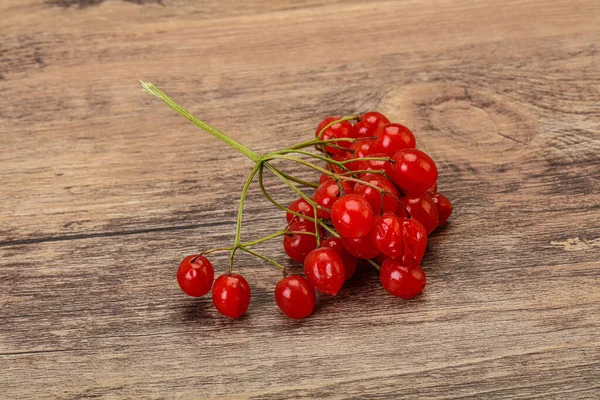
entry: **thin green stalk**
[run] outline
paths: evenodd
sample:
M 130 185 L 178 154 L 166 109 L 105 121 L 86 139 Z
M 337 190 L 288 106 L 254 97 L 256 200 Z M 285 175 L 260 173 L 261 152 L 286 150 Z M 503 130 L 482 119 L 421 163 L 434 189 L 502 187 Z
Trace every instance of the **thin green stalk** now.
M 244 247 L 239 247 L 242 251 L 246 252 L 266 261 L 272 264 L 278 268 L 282 271 L 285 272 L 285 267 L 273 260 L 257 252 L 256 252 Z
M 380 266 L 375 262 L 369 259 L 365 260 L 368 262 L 379 271 L 380 270 Z

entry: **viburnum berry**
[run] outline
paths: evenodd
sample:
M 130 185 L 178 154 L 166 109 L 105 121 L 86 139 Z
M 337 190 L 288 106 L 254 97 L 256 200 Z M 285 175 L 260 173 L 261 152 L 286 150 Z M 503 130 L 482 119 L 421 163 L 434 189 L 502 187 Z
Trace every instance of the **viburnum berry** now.
M 354 193 L 365 198 L 370 205 L 374 215 L 378 215 L 387 212 L 394 212 L 398 209 L 399 205 L 398 199 L 399 195 L 397 190 L 393 183 L 386 178 L 380 175 L 370 174 L 363 174 L 360 179 L 385 191 L 383 194 L 377 189 L 362 183 L 357 183 L 354 188 Z
M 199 255 L 191 255 L 184 258 L 177 271 L 177 281 L 182 291 L 188 295 L 194 297 L 199 297 L 205 295 L 210 291 L 213 284 L 214 276 L 214 269 L 211 263 L 206 257 Z
M 403 229 L 402 218 L 399 217 L 392 213 L 386 213 L 376 218 L 370 234 L 371 243 L 382 253 L 386 256 L 394 258 L 402 256 L 404 248 L 403 241 Z
M 213 304 L 220 313 L 234 319 L 239 317 L 244 314 L 248 307 L 250 302 L 251 293 L 250 288 L 246 280 L 243 276 L 235 274 L 228 275 L 224 274 L 216 279 L 213 286 L 212 295 Z
M 352 187 L 344 181 L 340 181 L 340 184 L 343 190 L 343 193 L 340 192 L 338 183 L 333 180 L 327 180 L 320 184 L 313 195 L 313 201 L 319 205 L 329 210 L 318 209 L 317 214 L 319 218 L 331 218 L 330 211 L 333 204 L 340 196 L 353 193 Z
M 371 111 L 364 114 L 360 117 L 360 121 L 356 123 L 353 127 L 353 132 L 352 137 L 357 138 L 366 137 L 370 137 L 375 136 L 377 129 L 381 126 L 390 122 L 384 115 L 378 112 Z
M 365 139 L 360 139 L 353 145 L 352 150 L 351 158 L 356 159 L 364 158 L 369 156 L 377 152 L 375 147 L 376 143 L 374 139 L 368 138 L 363 138 Z M 359 170 L 362 162 L 360 160 L 344 163 L 345 167 L 353 171 Z
M 293 222 L 288 228 L 288 232 L 306 232 L 311 234 L 292 233 L 284 235 L 283 242 L 284 249 L 287 255 L 294 261 L 302 263 L 308 253 L 317 248 L 317 243 L 316 238 L 313 234 L 316 232 L 314 222 L 308 221 L 300 221 L 298 222 Z M 320 235 L 324 234 L 322 230 L 320 230 Z
M 389 258 L 385 261 L 381 267 L 380 272 L 380 279 L 383 286 L 390 294 L 399 298 L 408 299 L 416 296 L 422 292 L 426 284 L 426 276 L 421 267 L 417 265 L 409 266 L 404 265 L 398 260 Z
M 394 162 L 391 169 L 391 177 L 394 182 L 402 191 L 406 192 L 423 193 L 435 184 L 438 176 L 438 172 L 437 167 L 433 160 L 425 153 L 419 150 L 413 148 L 401 150 L 391 157 Z
M 298 275 L 291 275 L 278 282 L 275 289 L 275 296 L 276 302 L 281 311 L 290 318 L 299 319 L 307 317 L 313 312 L 316 302 L 315 290 L 307 279 Z
M 432 200 L 436 204 L 438 213 L 438 222 L 437 226 L 443 225 L 448 219 L 452 212 L 453 208 L 452 204 L 443 194 L 439 193 L 435 193 L 435 194 L 431 196 Z
M 324 131 L 320 138 L 321 140 L 325 140 L 346 138 L 350 138 L 353 129 L 352 124 L 348 121 L 343 121 L 338 123 L 334 124 Z M 315 133 L 315 137 L 318 138 L 321 131 L 329 124 L 341 118 L 338 116 L 331 116 L 325 118 L 318 126 Z M 345 150 L 336 148 L 331 146 L 325 146 L 325 151 L 331 154 L 341 154 L 345 153 Z M 339 141 L 334 144 L 340 147 L 351 149 L 352 145 L 352 142 L 348 141 Z
M 341 243 L 348 253 L 359 259 L 370 259 L 374 258 L 380 254 L 380 252 L 371 242 L 368 236 L 364 236 L 359 238 L 352 239 L 343 237 L 340 238 Z
M 355 170 L 383 170 L 387 176 L 390 176 L 392 163 L 391 165 L 390 161 L 380 160 L 367 159 L 365 160 L 361 160 L 357 165 Z M 389 158 L 388 154 L 380 153 L 375 153 L 367 156 L 369 158 Z
M 299 198 L 291 203 L 287 208 L 298 213 L 309 217 L 314 219 L 314 209 L 312 205 L 307 202 L 304 198 Z M 287 211 L 286 215 L 286 219 L 289 224 L 293 221 L 299 222 L 306 220 L 302 218 Z
M 348 194 L 338 199 L 333 205 L 331 209 L 331 220 L 334 227 L 336 228 L 340 235 L 349 238 L 356 238 L 364 236 L 370 231 L 373 224 L 374 218 L 369 202 L 363 197 L 355 194 Z
M 398 151 L 409 148 L 415 148 L 416 142 L 414 135 L 408 128 L 400 124 L 392 123 L 381 126 L 376 133 L 376 143 L 375 147 L 378 152 L 386 154 L 389 156 L 394 156 Z
M 341 256 L 333 249 L 325 247 L 321 247 L 310 252 L 306 257 L 304 261 L 304 273 L 309 282 L 319 291 L 325 294 L 336 295 L 342 287 L 345 280 L 345 270 Z
M 429 195 L 425 193 L 419 194 L 408 194 L 400 198 L 406 209 L 411 216 L 422 224 L 426 229 L 428 234 L 431 234 L 438 224 L 438 212 L 436 204 Z
M 343 263 L 345 271 L 345 280 L 348 280 L 355 272 L 357 265 L 357 259 L 349 253 L 346 250 L 343 246 L 340 239 L 335 237 L 330 237 L 322 242 L 322 247 L 328 247 L 334 250 L 341 256 Z
M 402 263 L 406 265 L 419 265 L 425 253 L 427 244 L 427 232 L 425 227 L 420 222 L 413 218 L 401 218 L 403 241 Z

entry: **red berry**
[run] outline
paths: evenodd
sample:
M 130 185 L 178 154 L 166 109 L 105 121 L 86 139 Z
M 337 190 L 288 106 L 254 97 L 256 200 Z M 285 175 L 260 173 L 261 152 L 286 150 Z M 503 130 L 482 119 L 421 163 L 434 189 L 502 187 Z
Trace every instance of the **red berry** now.
M 342 244 L 340 239 L 335 237 L 330 237 L 322 242 L 322 247 L 326 247 L 330 248 L 334 250 L 341 256 L 343 263 L 345 271 L 345 280 L 348 280 L 355 272 L 357 264 L 357 259 L 346 251 Z
M 351 193 L 340 198 L 333 204 L 331 211 L 331 219 L 332 223 L 342 237 L 357 238 L 366 235 L 371 229 L 374 219 L 373 213 L 369 204 L 365 198 Z
M 433 160 L 425 153 L 416 149 L 405 149 L 398 152 L 392 157 L 395 163 L 391 167 L 391 178 L 398 187 L 405 192 L 409 192 L 422 193 L 432 187 L 436 181 L 438 176 L 437 168 Z
M 436 204 L 429 195 L 425 193 L 419 194 L 408 194 L 400 199 L 406 208 L 406 209 L 411 216 L 422 224 L 426 229 L 428 234 L 431 234 L 438 224 L 438 213 Z
M 427 244 L 427 232 L 424 226 L 414 218 L 409 219 L 407 218 L 402 218 L 403 251 L 402 258 L 402 263 L 406 265 L 419 265 L 425 253 Z
M 384 170 L 386 175 L 390 176 L 391 167 L 392 165 L 389 161 L 377 160 L 361 160 L 357 166 L 356 170 Z M 390 157 L 386 154 L 382 153 L 375 153 L 367 156 L 367 157 L 372 158 L 381 158 Z
M 199 297 L 204 295 L 209 292 L 212 286 L 214 278 L 214 269 L 211 263 L 206 257 L 198 255 L 190 255 L 185 258 L 178 267 L 177 274 L 177 281 L 182 291 L 188 295 L 194 297 Z
M 275 298 L 278 306 L 284 314 L 291 318 L 298 319 L 304 318 L 308 316 L 313 312 L 316 302 L 316 297 L 314 288 L 304 277 L 297 275 L 291 275 L 278 282 L 275 289 Z
M 353 239 L 342 237 L 340 239 L 341 243 L 348 253 L 358 258 L 363 259 L 370 259 L 374 258 L 380 254 L 380 252 L 371 242 L 368 236 L 364 236 L 360 238 Z
M 376 147 L 377 151 L 389 155 L 387 156 L 392 156 L 401 150 L 408 148 L 415 148 L 416 142 L 414 135 L 408 128 L 400 124 L 390 123 L 379 128 L 376 134 Z
M 371 207 L 374 215 L 378 215 L 384 212 L 394 212 L 399 208 L 399 203 L 397 199 L 399 195 L 397 190 L 393 183 L 384 177 L 379 175 L 371 174 L 364 174 L 360 179 L 384 190 L 388 192 L 382 195 L 376 188 L 359 183 L 355 184 L 354 193 L 363 197 L 364 197 Z
M 432 200 L 433 200 L 437 207 L 438 215 L 438 222 L 437 226 L 440 226 L 444 224 L 452 213 L 453 208 L 452 204 L 445 196 L 440 193 L 437 193 L 432 196 Z
M 314 218 L 314 208 L 303 198 L 299 198 L 291 203 L 288 207 L 289 209 L 298 213 L 309 217 Z M 306 220 L 302 218 L 287 211 L 286 216 L 287 223 L 291 223 L 292 221 L 299 222 Z
M 402 256 L 404 248 L 403 243 L 403 228 L 402 219 L 392 213 L 386 213 L 375 220 L 370 236 L 371 243 L 382 253 L 387 256 L 394 258 Z
M 419 265 L 409 266 L 403 265 L 399 260 L 393 259 L 388 259 L 382 264 L 380 272 L 380 279 L 383 286 L 389 293 L 399 298 L 408 299 L 416 296 L 422 292 L 426 284 L 426 277 L 424 272 Z
M 322 140 L 327 140 L 339 138 L 351 138 L 352 124 L 348 121 L 342 121 L 344 122 L 336 123 L 324 131 L 320 138 Z M 315 133 L 315 137 L 318 138 L 321 131 L 324 128 L 329 124 L 341 118 L 337 116 L 328 116 L 318 126 Z M 330 146 L 326 146 L 325 149 L 329 154 L 342 154 L 346 152 L 344 150 L 335 148 Z M 353 143 L 348 141 L 339 141 L 334 144 L 338 146 L 350 149 Z
M 249 286 L 245 278 L 240 275 L 234 274 L 229 275 L 223 274 L 216 279 L 213 286 L 212 295 L 213 303 L 220 313 L 231 318 L 237 318 L 244 314 L 249 305 L 251 294 Z
M 382 114 L 378 112 L 367 112 L 360 117 L 360 122 L 356 123 L 353 127 L 352 137 L 358 138 L 361 137 L 370 137 L 374 136 L 378 128 L 383 125 L 389 123 L 389 120 Z
M 376 143 L 374 139 L 360 139 L 352 146 L 353 152 L 351 157 L 355 159 L 363 158 L 377 152 L 375 147 Z M 361 161 L 354 161 L 345 164 L 346 167 L 353 171 L 360 169 Z
M 323 183 L 324 182 L 329 180 L 333 180 L 330 176 L 324 173 L 322 173 L 319 179 L 319 184 Z
M 317 243 L 315 235 L 303 234 L 288 234 L 284 235 L 283 242 L 284 249 L 287 255 L 294 261 L 302 263 L 308 253 L 317 248 Z M 315 233 L 315 224 L 311 221 L 301 221 L 299 222 L 294 222 L 289 226 L 288 231 L 293 232 L 308 232 Z M 323 234 L 321 229 L 319 234 Z
M 433 186 L 426 190 L 426 193 L 430 194 L 432 196 L 437 193 L 437 182 L 433 184 Z
M 330 210 L 334 203 L 340 196 L 339 186 L 334 180 L 327 180 L 320 184 L 313 195 L 313 199 L 317 204 Z M 346 181 L 340 181 L 344 193 L 344 195 L 353 193 L 352 187 Z M 319 218 L 330 218 L 330 212 L 318 208 L 317 213 Z
M 306 257 L 304 264 L 304 272 L 309 282 L 319 291 L 326 294 L 336 295 L 342 287 L 345 280 L 345 270 L 341 256 L 334 250 L 330 248 L 323 247 L 311 251 Z

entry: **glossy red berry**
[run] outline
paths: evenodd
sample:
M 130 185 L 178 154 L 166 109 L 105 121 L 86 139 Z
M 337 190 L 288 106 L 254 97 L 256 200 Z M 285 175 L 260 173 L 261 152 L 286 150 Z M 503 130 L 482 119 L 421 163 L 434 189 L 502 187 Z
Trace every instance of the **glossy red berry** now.
M 291 318 L 298 319 L 304 318 L 308 316 L 313 312 L 316 302 L 316 295 L 313 287 L 308 280 L 301 276 L 297 275 L 291 275 L 278 282 L 275 289 L 275 298 L 278 306 L 284 314 Z
M 403 240 L 403 229 L 402 218 L 399 217 L 392 213 L 386 213 L 376 219 L 373 226 L 370 236 L 371 243 L 382 253 L 387 256 L 392 258 L 401 257 L 404 249 Z
M 390 123 L 380 127 L 376 133 L 376 146 L 377 152 L 384 153 L 391 157 L 401 150 L 408 148 L 415 148 L 416 142 L 414 135 L 408 128 L 400 124 Z
M 313 200 L 318 204 L 323 207 L 330 210 L 334 203 L 341 195 L 338 184 L 332 180 L 327 180 L 322 183 L 319 186 L 316 190 L 313 196 Z M 340 182 L 344 195 L 353 193 L 352 187 L 344 181 Z M 331 218 L 330 212 L 322 209 L 318 209 L 317 212 L 319 218 Z
M 426 284 L 426 277 L 422 268 L 418 265 L 410 266 L 403 265 L 400 260 L 392 259 L 388 259 L 382 264 L 380 272 L 380 279 L 383 286 L 390 294 L 399 298 L 408 299 L 416 296 L 422 292 Z
M 360 139 L 353 145 L 352 149 L 353 151 L 350 157 L 354 159 L 364 158 L 376 152 L 375 145 L 376 143 L 374 139 Z M 359 169 L 361 165 L 361 161 L 356 161 L 345 163 L 345 167 L 353 171 L 355 171 Z
M 284 249 L 286 253 L 292 260 L 302 263 L 308 253 L 317 248 L 317 243 L 315 235 L 297 233 L 295 234 L 290 234 L 284 235 L 283 242 Z M 311 221 L 302 221 L 298 222 L 293 222 L 288 229 L 289 232 L 304 232 L 315 233 L 315 224 Z M 320 235 L 324 234 L 320 229 Z
M 352 124 L 348 121 L 342 121 L 344 122 L 336 123 L 324 131 L 320 138 L 322 140 L 327 140 L 339 138 L 351 138 Z M 321 131 L 329 124 L 341 118 L 337 116 L 331 116 L 325 118 L 318 126 L 315 133 L 315 137 L 318 138 Z M 335 148 L 330 146 L 326 146 L 325 149 L 329 154 L 344 154 L 346 150 Z M 334 144 L 338 146 L 349 149 L 352 147 L 353 143 L 349 141 L 339 141 Z
M 394 212 L 399 208 L 399 203 L 397 199 L 399 196 L 398 192 L 394 184 L 386 178 L 380 175 L 370 174 L 364 174 L 360 179 L 379 188 L 383 189 L 388 193 L 383 193 L 372 187 L 361 183 L 357 183 L 354 188 L 354 193 L 365 198 L 370 205 L 374 215 L 376 216 L 384 212 Z
M 419 194 L 408 194 L 400 199 L 411 216 L 422 224 L 426 229 L 428 234 L 431 234 L 438 224 L 438 214 L 437 207 L 431 196 L 425 193 Z
M 206 257 L 198 255 L 190 255 L 185 258 L 178 267 L 177 274 L 177 281 L 182 291 L 188 295 L 194 297 L 199 297 L 205 295 L 210 291 L 213 284 L 214 276 L 214 269 L 211 263 Z
M 294 211 L 298 213 L 309 217 L 314 219 L 314 208 L 303 198 L 299 198 L 291 203 L 288 207 L 289 209 Z M 306 220 L 302 218 L 287 211 L 286 215 L 286 219 L 288 223 L 294 221 L 299 222 Z
M 388 161 L 380 160 L 361 160 L 357 166 L 355 170 L 384 170 L 386 175 L 390 176 L 391 168 L 392 164 Z M 376 153 L 366 156 L 369 158 L 384 158 L 389 157 L 387 154 L 381 153 Z
M 367 112 L 360 117 L 360 121 L 356 123 L 353 127 L 353 131 L 352 136 L 356 138 L 365 137 L 371 137 L 375 136 L 377 129 L 383 125 L 389 123 L 389 120 L 382 114 L 378 112 Z
M 216 279 L 213 286 L 212 295 L 213 303 L 218 311 L 222 314 L 231 318 L 237 318 L 244 314 L 249 305 L 251 295 L 250 288 L 245 278 L 240 275 L 234 274 L 229 275 L 223 274 Z
M 443 195 L 441 193 L 437 193 L 431 196 L 433 200 L 437 207 L 438 215 L 438 222 L 437 226 L 443 225 L 447 220 L 451 214 L 453 209 L 452 203 Z
M 405 149 L 396 153 L 392 158 L 394 162 L 391 169 L 391 178 L 398 187 L 405 192 L 423 193 L 434 185 L 438 176 L 438 172 L 435 162 L 425 153 L 416 149 Z
M 345 271 L 345 280 L 348 280 L 355 272 L 357 265 L 357 259 L 346 251 L 342 244 L 340 239 L 335 237 L 330 237 L 322 242 L 322 247 L 326 247 L 330 248 L 334 250 L 341 256 L 343 263 Z
M 374 258 L 380 254 L 380 252 L 371 242 L 368 236 L 364 236 L 364 237 L 353 239 L 342 237 L 340 239 L 341 243 L 348 253 L 359 259 L 370 259 Z
M 368 234 L 373 224 L 374 218 L 369 202 L 365 198 L 355 194 L 349 194 L 338 199 L 333 205 L 331 211 L 331 220 L 334 227 L 336 228 L 340 235 L 349 238 L 357 238 Z
M 321 247 L 310 252 L 306 257 L 304 264 L 304 272 L 309 282 L 319 291 L 325 294 L 336 295 L 342 287 L 345 280 L 345 270 L 341 256 L 333 249 L 325 247 Z
M 403 243 L 402 263 L 406 265 L 419 265 L 425 253 L 427 244 L 427 232 L 424 226 L 414 218 L 401 218 L 402 227 Z

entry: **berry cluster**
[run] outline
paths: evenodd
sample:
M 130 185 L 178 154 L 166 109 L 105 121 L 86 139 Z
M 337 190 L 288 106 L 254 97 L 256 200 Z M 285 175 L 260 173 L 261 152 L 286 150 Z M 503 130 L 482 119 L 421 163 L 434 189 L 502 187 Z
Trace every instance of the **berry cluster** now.
M 316 290 L 327 295 L 336 295 L 346 280 L 353 275 L 360 260 L 364 260 L 379 270 L 381 284 L 391 294 L 405 300 L 421 293 L 426 283 L 426 277 L 420 263 L 426 249 L 428 235 L 437 227 L 445 223 L 452 211 L 452 203 L 437 190 L 438 171 L 435 163 L 426 153 L 417 149 L 414 135 L 406 126 L 391 122 L 381 113 L 369 112 L 360 116 L 341 117 L 333 116 L 325 118 L 316 129 L 315 138 L 286 149 L 260 156 L 193 116 L 150 83 L 142 83 L 146 91 L 158 97 L 193 123 L 236 149 L 256 163 L 244 186 L 239 208 L 235 243 L 232 247 L 211 249 L 186 257 L 179 266 L 177 278 L 180 287 L 186 294 L 196 297 L 212 292 L 213 303 L 219 312 L 234 319 L 244 314 L 250 302 L 250 288 L 244 276 L 232 273 L 235 252 L 240 249 L 280 268 L 284 277 L 275 287 L 275 300 L 282 312 L 290 318 L 305 318 L 313 312 L 316 302 Z M 240 240 L 243 206 L 248 188 L 257 175 L 264 197 L 286 212 L 287 227 L 260 239 L 244 243 Z M 250 247 L 282 235 L 285 253 L 293 260 L 303 264 L 305 277 L 298 275 L 288 275 L 282 265 Z M 272 198 L 263 184 L 263 171 L 272 172 L 300 196 L 286 208 Z M 272 164 L 278 160 L 295 162 L 321 173 L 318 183 L 305 181 L 284 173 Z M 214 267 L 205 255 L 217 251 L 230 251 L 229 271 L 214 280 Z M 316 154 L 302 149 L 314 146 L 320 151 Z M 315 189 L 311 196 L 304 192 L 303 186 Z M 325 161 L 325 168 L 315 164 L 314 160 Z

